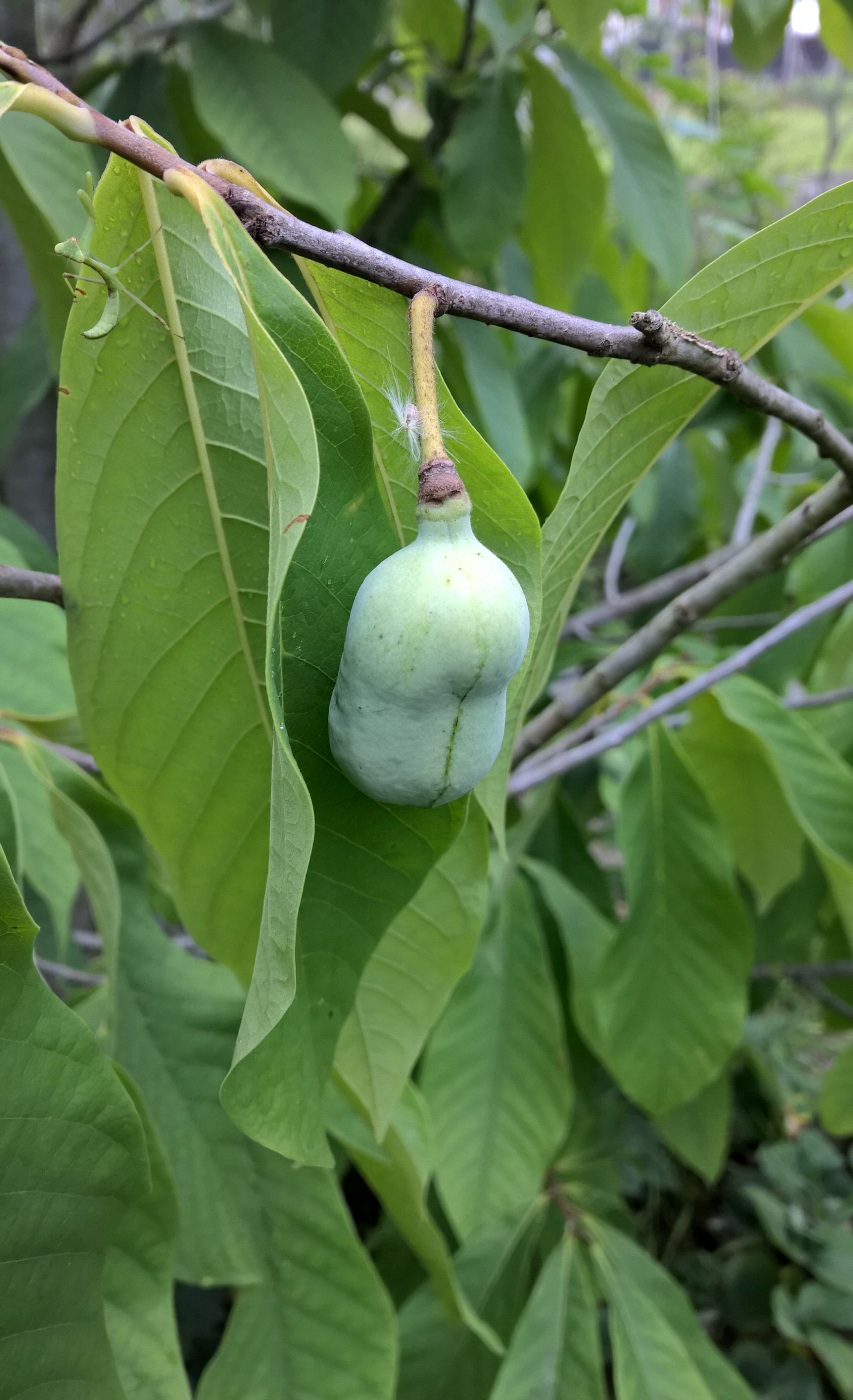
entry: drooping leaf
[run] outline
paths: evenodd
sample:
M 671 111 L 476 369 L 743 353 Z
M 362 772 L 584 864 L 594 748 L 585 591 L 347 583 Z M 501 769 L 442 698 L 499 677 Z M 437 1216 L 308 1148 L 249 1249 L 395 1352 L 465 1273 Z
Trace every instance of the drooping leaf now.
M 525 67 L 531 98 L 533 129 L 526 213 L 521 240 L 531 262 L 535 294 L 540 301 L 563 310 L 571 310 L 573 292 L 600 235 L 605 203 L 606 183 L 568 90 L 554 72 L 530 58 Z
M 356 192 L 355 157 L 342 131 L 339 116 L 328 99 L 307 74 L 270 46 L 217 24 L 197 24 L 188 31 L 192 60 L 191 75 L 193 96 L 202 122 L 222 143 L 225 150 L 277 193 L 315 208 L 335 226 L 344 226 L 348 208 Z
M 99 785 L 61 759 L 51 761 L 58 784 L 98 825 L 114 859 L 122 891 L 122 923 L 112 1016 L 115 1053 L 139 1085 L 172 1169 L 181 1217 L 177 1273 L 204 1285 L 219 1282 L 238 1286 L 238 1295 L 221 1348 L 205 1375 L 201 1395 L 229 1396 L 236 1391 L 255 1400 L 279 1400 L 283 1376 L 295 1400 L 312 1400 L 315 1395 L 346 1393 L 358 1400 L 391 1400 L 395 1349 L 390 1304 L 355 1235 L 331 1174 L 316 1170 L 300 1170 L 238 1133 L 219 1103 L 219 1088 L 231 1059 L 242 997 L 230 972 L 180 951 L 159 931 L 148 907 L 143 843 L 128 816 Z
M 548 1257 L 516 1328 L 490 1400 L 605 1400 L 605 1388 L 596 1301 L 590 1271 L 587 1247 L 576 1238 L 565 1237 Z
M 124 1212 L 106 1258 L 103 1282 L 104 1306 L 107 1331 L 126 1400 L 189 1400 L 190 1390 L 182 1359 L 173 1304 L 173 1247 L 177 1224 L 177 1208 L 168 1165 L 142 1098 L 124 1073 L 121 1077 L 143 1124 L 151 1178 L 151 1190 Z
M 367 1111 L 378 1140 L 382 1141 L 403 1088 L 429 1034 L 445 1006 L 454 987 L 468 967 L 485 916 L 488 845 L 484 819 L 478 806 L 472 803 L 464 830 L 430 873 L 409 904 L 397 915 L 380 941 L 363 972 L 353 1008 L 343 1028 L 335 1056 L 336 1070 Z
M 560 48 L 560 59 L 567 82 L 581 112 L 597 126 L 611 148 L 613 157 L 612 185 L 614 206 L 631 237 L 655 268 L 667 290 L 678 285 L 688 273 L 690 259 L 690 229 L 684 177 L 668 147 L 653 112 L 642 93 L 602 59 L 587 59 L 569 47 Z
M 355 77 L 369 54 L 385 12 L 385 0 L 352 0 L 343 6 L 332 0 L 277 0 L 270 8 L 273 36 L 277 48 L 288 62 L 309 76 L 327 92 L 336 93 Z
M 554 19 L 566 32 L 574 48 L 583 53 L 591 52 L 598 53 L 601 41 L 600 28 L 608 12 L 606 0 L 549 0 L 549 8 Z
M 436 1396 L 464 1396 L 466 1400 L 487 1400 L 501 1361 L 494 1351 L 461 1322 L 450 1322 L 431 1282 L 425 1283 L 406 1301 L 399 1315 L 401 1342 L 400 1375 L 396 1400 L 435 1400 Z M 461 1287 L 477 1311 L 503 1342 L 507 1344 L 524 1303 L 525 1279 L 539 1209 L 530 1210 L 513 1226 L 503 1226 L 464 1246 L 454 1257 L 454 1264 Z
M 91 342 L 78 334 L 94 314 L 78 305 L 72 313 L 63 356 L 59 428 L 57 515 L 61 570 L 69 603 L 69 655 L 83 728 L 107 780 L 129 806 L 166 865 L 183 919 L 197 940 L 245 977 L 251 970 L 261 913 L 268 852 L 271 719 L 263 688 L 268 519 L 266 468 L 256 377 L 239 299 L 190 206 L 116 158 L 97 187 L 94 253 L 113 265 L 154 235 L 154 241 L 123 270 L 127 285 L 171 323 L 171 332 L 134 305 L 107 337 Z
M 517 79 L 510 70 L 500 69 L 478 80 L 468 93 L 444 151 L 445 176 L 443 190 L 443 211 L 448 234 L 463 260 L 478 268 L 487 269 L 520 218 L 525 176 L 525 158 L 515 114 Z
M 256 1209 L 250 1223 L 263 1259 L 263 1281 L 239 1291 L 221 1346 L 204 1373 L 197 1392 L 199 1400 L 231 1400 L 236 1394 L 248 1400 L 281 1400 L 283 1390 L 293 1400 L 313 1400 L 320 1396 L 346 1396 L 356 1400 L 392 1400 L 396 1367 L 396 1340 L 392 1305 L 356 1236 L 332 1174 L 312 1167 L 297 1170 L 274 1153 L 256 1147 L 251 1149 L 251 1185 Z
M 374 480 L 368 419 L 358 390 L 330 335 L 292 287 L 274 271 L 232 216 L 195 181 L 194 187 L 214 242 L 255 312 L 247 319 L 265 404 L 282 397 L 275 375 L 261 372 L 260 351 L 284 355 L 303 386 L 322 431 L 319 447 L 324 467 L 320 493 L 311 511 L 290 517 L 292 454 L 272 500 L 277 520 L 272 536 L 270 607 L 280 593 L 280 628 L 271 610 L 268 627 L 269 692 L 278 734 L 285 727 L 289 746 L 276 748 L 273 784 L 273 840 L 261 943 L 233 1067 L 222 1098 L 240 1126 L 267 1145 L 308 1164 L 331 1165 L 322 1110 L 323 1091 L 342 1024 L 352 1007 L 360 974 L 379 937 L 456 834 L 464 819 L 465 801 L 433 812 L 379 806 L 357 791 L 340 772 L 330 756 L 327 716 L 352 601 L 363 576 L 394 546 Z M 316 836 L 299 905 L 306 850 L 303 777 L 316 813 Z M 292 555 L 291 526 L 305 525 L 305 539 L 285 583 L 284 570 Z M 299 945 L 292 936 L 299 907 Z
M 568 1126 L 570 1087 L 568 1066 L 562 1045 L 559 1007 L 546 959 L 540 927 L 528 888 L 520 877 L 515 878 L 488 935 L 481 942 L 472 968 L 455 993 L 427 1047 L 421 1083 L 435 1124 L 437 1155 L 436 1181 L 440 1196 L 456 1231 L 465 1239 L 520 1214 L 534 1198 Z
M 561 627 L 586 563 L 640 478 L 714 392 L 712 384 L 670 367 L 645 368 L 616 362 L 608 366 L 595 385 L 562 496 L 542 530 L 543 610 L 536 659 L 530 671 L 527 705 L 536 697 L 547 679 Z M 661 309 L 667 317 L 717 344 L 732 347 L 746 358 L 849 273 L 853 263 L 853 185 L 839 186 L 737 245 L 695 276 Z
M 679 741 L 727 836 L 736 863 L 755 891 L 760 912 L 765 911 L 782 890 L 798 878 L 802 865 L 804 849 L 803 834 L 786 801 L 785 796 L 760 744 L 745 730 L 728 720 L 713 696 L 702 696 L 691 708 L 691 720 Z
M 314 264 L 309 270 L 323 314 L 334 330 L 364 394 L 370 414 L 376 446 L 377 467 L 391 517 L 403 542 L 414 535 L 417 472 L 392 406 L 392 399 L 408 396 L 410 362 L 405 300 L 396 294 Z M 525 592 L 531 616 L 531 639 L 536 635 L 540 613 L 539 528 L 534 510 L 515 478 L 462 415 L 439 378 L 441 420 L 452 456 L 473 500 L 472 524 L 477 537 L 510 567 Z M 506 780 L 512 734 L 516 726 L 527 663 L 526 659 L 509 688 L 507 707 L 507 738 L 501 756 L 477 792 L 494 829 L 503 831 Z
M 782 45 L 791 8 L 790 0 L 735 0 L 732 9 L 732 51 L 739 63 L 749 70 L 760 70 L 772 62 Z
M 592 1253 L 609 1306 L 609 1325 L 614 1357 L 614 1375 L 617 1400 L 755 1400 L 752 1390 L 707 1338 L 680 1287 L 667 1271 L 622 1232 L 591 1218 L 587 1224 L 593 1239 Z
M 656 1120 L 656 1126 L 664 1141 L 675 1154 L 708 1182 L 716 1180 L 725 1162 L 731 1112 L 730 1076 L 723 1074 L 704 1088 L 692 1099 L 678 1106 Z
M 853 824 L 849 821 L 853 794 L 853 771 L 797 713 L 785 709 L 774 694 L 747 676 L 736 676 L 717 689 L 718 700 L 727 718 L 754 734 L 772 766 L 791 809 L 816 852 L 834 892 L 849 938 L 853 939 Z
M 0 1019 L 3 1025 L 0 1059 L 0 1114 L 5 1124 L 0 1151 L 0 1260 L 2 1264 L 2 1372 L 9 1397 L 40 1392 L 66 1400 L 85 1394 L 93 1400 L 122 1400 L 123 1393 L 107 1339 L 101 1293 L 101 1273 L 124 1210 L 135 1205 L 151 1186 L 144 1137 L 132 1100 L 81 1020 L 49 991 L 34 968 L 32 950 L 36 929 L 15 886 L 4 854 L 0 850 Z
M 425 1194 L 432 1176 L 434 1148 L 431 1125 L 424 1100 L 412 1084 L 408 1084 L 380 1145 L 341 1092 L 327 1097 L 330 1131 L 338 1139 L 429 1276 L 448 1320 L 465 1324 L 496 1354 L 502 1353 L 502 1344 L 489 1327 L 480 1320 L 460 1287 L 446 1239 L 430 1213 Z
M 19 823 L 18 861 L 27 885 L 43 900 L 49 914 L 53 934 L 60 948 L 68 942 L 72 904 L 79 884 L 79 875 L 73 855 L 66 841 L 57 828 L 48 791 L 15 745 L 5 744 L 0 752 L 0 760 L 7 783 L 13 795 Z
M 752 936 L 746 913 L 736 894 L 726 843 L 707 800 L 664 729 L 658 725 L 649 735 L 647 750 L 625 784 L 619 815 L 619 841 L 624 855 L 629 914 L 602 957 L 589 967 L 575 959 L 576 1001 L 591 1000 L 597 1032 L 593 1046 L 625 1092 L 649 1112 L 660 1116 L 690 1099 L 716 1077 L 740 1039 L 746 1008 L 746 980 L 752 953 Z

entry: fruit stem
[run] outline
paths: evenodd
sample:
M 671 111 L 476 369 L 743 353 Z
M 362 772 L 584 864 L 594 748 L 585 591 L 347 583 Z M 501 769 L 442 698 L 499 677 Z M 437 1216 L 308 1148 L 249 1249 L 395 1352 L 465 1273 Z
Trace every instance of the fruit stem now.
M 434 459 L 446 457 L 439 417 L 434 354 L 434 324 L 437 302 L 433 293 L 428 289 L 418 292 L 410 302 L 409 313 L 412 371 L 415 404 L 418 412 L 422 464 Z

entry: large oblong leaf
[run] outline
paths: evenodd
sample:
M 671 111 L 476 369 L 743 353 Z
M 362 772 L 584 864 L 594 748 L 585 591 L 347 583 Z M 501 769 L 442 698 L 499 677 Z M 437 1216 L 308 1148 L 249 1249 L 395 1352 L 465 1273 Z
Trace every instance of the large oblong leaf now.
M 753 946 L 747 915 L 736 893 L 726 841 L 707 800 L 665 730 L 659 726 L 650 733 L 647 750 L 627 780 L 620 808 L 619 835 L 625 858 L 629 916 L 612 937 L 593 943 L 589 927 L 579 942 L 572 944 L 575 1004 L 583 1004 L 580 1021 L 586 1038 L 625 1092 L 649 1112 L 660 1116 L 691 1098 L 716 1077 L 740 1039 L 746 1008 L 746 982 Z
M 548 1166 L 567 1130 L 570 1095 L 568 1064 L 562 1044 L 559 1009 L 536 913 L 525 881 L 516 876 L 489 935 L 481 944 L 471 970 L 457 989 L 427 1048 L 421 1084 L 436 1128 L 438 1194 L 458 1234 L 464 1239 L 521 1214 L 535 1197 Z
M 338 112 L 311 79 L 271 47 L 217 24 L 200 24 L 189 30 L 193 94 L 204 126 L 222 141 L 226 149 L 278 192 L 317 209 L 337 226 L 345 223 L 347 209 L 356 192 L 355 158 L 342 131 Z
M 61 567 L 68 604 L 70 662 L 84 731 L 102 769 L 164 859 L 183 918 L 196 940 L 247 979 L 254 956 L 267 866 L 272 722 L 263 687 L 268 538 L 267 474 L 256 375 L 239 299 L 190 206 L 120 160 L 112 159 L 96 195 L 97 226 L 92 250 L 108 263 L 117 263 L 154 238 L 123 270 L 128 285 L 169 321 L 170 331 L 134 305 L 103 340 L 85 341 L 80 333 L 95 317 L 87 302 L 72 311 L 63 354 L 59 430 L 57 519 Z
M 375 483 L 369 422 L 362 397 L 330 334 L 300 296 L 269 264 L 224 204 L 197 180 L 191 185 L 212 240 L 242 296 L 257 367 L 272 486 L 270 609 L 268 614 L 269 694 L 279 737 L 285 727 L 287 741 L 275 747 L 271 855 L 261 941 L 232 1071 L 223 1089 L 223 1101 L 240 1126 L 264 1144 L 308 1164 L 331 1165 L 321 1104 L 337 1038 L 354 1000 L 360 974 L 379 937 L 459 830 L 465 815 L 465 801 L 434 811 L 380 806 L 356 790 L 342 774 L 329 753 L 327 715 L 353 598 L 365 574 L 392 550 L 395 544 Z M 261 365 L 265 356 L 282 356 L 303 388 L 316 420 L 322 472 L 319 494 L 296 515 L 288 483 L 298 459 L 295 442 L 276 452 L 276 438 L 286 439 L 288 423 L 274 424 L 287 377 Z M 306 871 L 306 786 L 316 815 L 316 835 Z M 285 578 L 295 538 L 305 534 Z M 286 415 L 292 431 L 296 406 Z M 282 477 L 274 463 L 286 460 Z
M 531 703 L 547 679 L 562 624 L 587 561 L 637 483 L 665 448 L 716 390 L 713 384 L 672 367 L 643 367 L 615 361 L 607 366 L 594 388 L 563 493 L 543 529 L 543 619 L 527 699 Z M 830 191 L 732 248 L 686 283 L 661 309 L 667 316 L 692 331 L 749 358 L 779 330 L 845 277 L 853 267 L 853 183 Z
M 587 1245 L 567 1234 L 547 1259 L 517 1326 L 490 1400 L 604 1400 L 605 1393 L 596 1299 L 590 1271 Z
M 122 1400 L 123 1394 L 106 1336 L 100 1276 L 123 1210 L 135 1204 L 151 1187 L 145 1141 L 132 1101 L 84 1023 L 49 991 L 34 968 L 32 950 L 36 929 L 14 883 L 5 855 L 0 849 L 0 1087 L 0 1115 L 4 1125 L 0 1150 L 0 1383 L 7 1396 L 49 1394 L 57 1400 L 75 1400 L 84 1394 L 92 1400 Z
M 486 824 L 478 804 L 472 804 L 464 830 L 427 876 L 414 898 L 402 909 L 382 937 L 362 975 L 355 1003 L 338 1042 L 334 1067 L 368 1114 L 378 1141 L 382 1141 L 410 1073 L 433 1026 L 438 1019 L 456 983 L 468 967 L 486 912 L 488 845 Z

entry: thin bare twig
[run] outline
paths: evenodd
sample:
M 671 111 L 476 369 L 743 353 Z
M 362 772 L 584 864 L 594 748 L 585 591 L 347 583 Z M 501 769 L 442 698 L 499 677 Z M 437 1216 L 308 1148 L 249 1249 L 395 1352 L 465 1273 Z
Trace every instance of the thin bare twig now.
M 64 607 L 61 579 L 57 575 L 19 568 L 9 565 L 0 565 L 0 597 L 49 602 Z
M 647 609 L 667 602 L 688 587 L 706 577 L 739 550 L 729 544 L 698 559 L 676 568 L 631 590 L 622 591 L 613 602 L 602 601 L 569 617 L 564 625 L 561 635 L 562 640 L 575 635 L 585 640 L 591 631 L 610 622 L 625 619 Z M 792 549 L 787 557 L 779 562 L 781 566 L 818 540 L 853 521 L 853 504 L 839 513 Z
M 659 653 L 674 639 L 753 579 L 767 573 L 797 545 L 813 533 L 816 525 L 824 523 L 849 503 L 850 486 L 840 475 L 809 497 L 792 512 L 727 559 L 715 571 L 679 595 L 645 625 L 583 675 L 575 684 L 561 693 L 521 730 L 515 750 L 516 761 L 530 755 L 637 669 Z
M 617 603 L 620 596 L 619 583 L 621 572 L 630 542 L 636 529 L 636 520 L 628 514 L 623 520 L 617 532 L 606 564 L 604 578 L 604 592 L 606 601 L 612 606 Z
M 845 702 L 853 701 L 853 686 L 847 686 L 812 694 L 806 693 L 785 699 L 786 707 L 792 709 L 822 708 Z
M 105 975 L 81 970 L 35 955 L 35 961 L 36 967 L 45 980 L 49 977 L 63 982 L 88 986 L 95 986 L 103 984 L 106 980 Z
M 612 726 L 596 737 L 567 751 L 547 750 L 511 774 L 508 785 L 510 796 L 519 793 L 581 765 L 626 742 L 651 724 L 680 709 L 691 700 L 731 676 L 745 669 L 757 658 L 820 617 L 853 601 L 853 582 L 848 582 L 813 603 L 798 609 L 765 634 L 714 667 L 667 693 L 638 714 L 620 724 Z
M 744 546 L 751 538 L 756 517 L 758 513 L 762 491 L 770 474 L 774 456 L 782 434 L 782 423 L 777 419 L 770 418 L 766 424 L 758 448 L 752 472 L 735 523 L 730 543 L 735 546 Z
M 754 965 L 750 972 L 750 980 L 778 980 L 782 979 L 801 980 L 805 977 L 830 978 L 853 978 L 853 959 L 815 963 L 759 963 Z

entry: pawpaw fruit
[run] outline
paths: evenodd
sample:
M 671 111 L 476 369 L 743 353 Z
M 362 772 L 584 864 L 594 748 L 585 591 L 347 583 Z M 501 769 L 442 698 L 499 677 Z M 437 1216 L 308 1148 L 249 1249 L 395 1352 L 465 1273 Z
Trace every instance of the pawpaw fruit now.
M 488 773 L 500 751 L 505 725 L 507 687 L 526 653 L 530 616 L 522 589 L 507 565 L 478 541 L 471 528 L 471 501 L 450 460 L 438 459 L 421 468 L 416 540 L 381 562 L 364 580 L 353 603 L 329 715 L 330 746 L 336 761 L 353 784 L 379 802 L 424 807 L 441 806 L 470 791 Z

